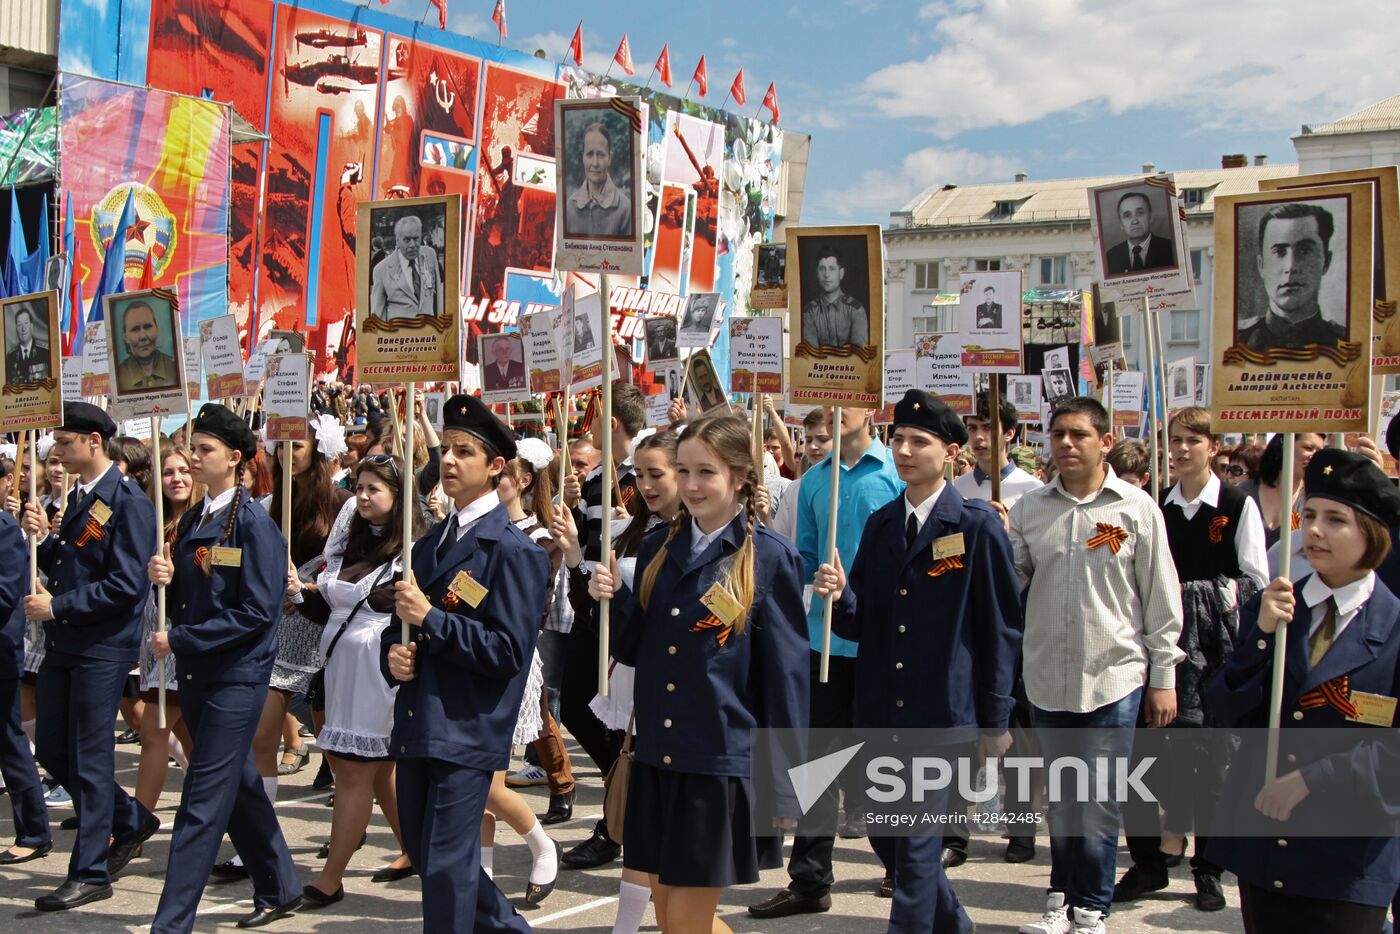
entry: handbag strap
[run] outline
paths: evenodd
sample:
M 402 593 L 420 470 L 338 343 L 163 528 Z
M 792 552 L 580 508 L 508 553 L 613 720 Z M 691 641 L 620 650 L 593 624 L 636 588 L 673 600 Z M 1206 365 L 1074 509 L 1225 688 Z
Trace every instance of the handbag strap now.
M 367 601 L 371 592 L 383 583 L 384 575 L 392 569 L 392 563 L 385 566 L 366 593 L 354 606 L 343 622 L 324 653 L 324 663 L 328 663 L 336 646 L 352 621 Z
M 630 713 L 627 727 L 621 747 L 621 751 L 629 754 L 632 752 L 635 740 L 634 726 L 635 718 L 635 707 L 633 707 Z

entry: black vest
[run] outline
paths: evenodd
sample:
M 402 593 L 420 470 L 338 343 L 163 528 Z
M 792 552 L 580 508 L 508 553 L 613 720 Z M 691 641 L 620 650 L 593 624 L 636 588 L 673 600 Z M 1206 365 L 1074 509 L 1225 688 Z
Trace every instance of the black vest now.
M 1222 482 L 1216 507 L 1203 502 L 1189 521 L 1178 504 L 1165 504 L 1169 490 L 1162 495 L 1162 509 L 1170 549 L 1180 581 L 1209 580 L 1220 574 L 1235 580 L 1242 576 L 1236 544 L 1236 535 L 1248 495 Z

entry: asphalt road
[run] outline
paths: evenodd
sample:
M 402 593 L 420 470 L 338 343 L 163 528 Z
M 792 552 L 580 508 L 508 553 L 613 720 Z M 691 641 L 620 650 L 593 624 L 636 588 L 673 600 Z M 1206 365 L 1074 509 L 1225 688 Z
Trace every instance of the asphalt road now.
M 33 911 L 32 901 L 63 882 L 73 833 L 57 829 L 57 821 L 73 813 L 69 807 L 53 807 L 57 848 L 48 858 L 0 871 L 0 931 L 80 932 L 87 934 L 146 930 L 161 892 L 182 772 L 172 767 L 158 813 L 164 826 L 116 881 L 114 898 L 69 912 L 49 915 Z M 760 922 L 749 918 L 744 909 L 787 883 L 784 870 L 769 871 L 759 884 L 728 890 L 721 905 L 722 917 L 737 932 L 862 934 L 883 931 L 889 903 L 873 895 L 883 872 L 864 840 L 838 840 L 832 908 L 828 913 Z M 393 835 L 376 811 L 366 845 L 354 857 L 345 880 L 346 899 L 327 909 L 300 912 L 265 929 L 276 934 L 420 930 L 422 918 L 416 877 L 387 885 L 371 884 L 369 876 L 396 855 Z M 544 930 L 610 932 L 614 918 L 621 863 L 588 872 L 563 870 L 555 891 L 539 906 L 525 906 L 523 896 L 529 864 L 528 848 L 504 823 L 499 823 L 495 858 L 496 880 L 534 927 Z M 1042 836 L 1034 861 L 1013 866 L 1002 861 L 1002 842 L 987 838 L 973 839 L 968 862 L 951 872 L 955 889 L 982 934 L 1006 934 L 1039 916 L 1049 875 L 1048 840 Z M 1227 910 L 1206 914 L 1194 909 L 1189 869 L 1175 868 L 1170 889 L 1115 911 L 1108 925 L 1111 934 L 1135 934 L 1149 931 L 1242 932 L 1233 878 L 1226 878 Z M 304 883 L 317 873 L 316 849 L 327 839 L 330 815 L 325 793 L 310 788 L 319 758 L 313 754 L 307 769 L 281 781 L 276 809 Z M 565 849 L 586 838 L 603 805 L 598 771 L 571 745 L 580 790 L 573 820 L 549 829 Z M 251 909 L 251 892 L 246 881 L 209 885 L 200 909 L 196 931 L 233 930 L 233 921 Z M 137 746 L 119 746 L 117 760 L 120 779 L 129 790 L 135 781 Z M 8 806 L 0 808 L 0 840 L 14 840 Z M 546 788 L 523 790 L 538 813 L 546 809 Z M 649 909 L 644 930 L 657 930 Z M 1126 868 L 1126 849 L 1121 849 L 1120 868 Z M 223 856 L 233 853 L 226 841 Z

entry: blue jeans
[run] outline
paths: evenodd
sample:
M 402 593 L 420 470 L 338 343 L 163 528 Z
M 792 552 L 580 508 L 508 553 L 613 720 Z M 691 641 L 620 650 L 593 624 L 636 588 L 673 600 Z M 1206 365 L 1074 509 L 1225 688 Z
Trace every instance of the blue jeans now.
M 1064 894 L 1069 907 L 1100 911 L 1105 918 L 1109 915 L 1115 878 L 1120 810 L 1115 793 L 1109 801 L 1050 801 L 1046 808 L 1050 825 L 1052 864 L 1050 890 Z M 1111 771 L 1116 758 L 1127 760 L 1131 753 L 1135 726 L 1143 690 L 1139 688 L 1123 698 L 1087 713 L 1034 709 L 1035 720 L 1048 773 L 1055 758 L 1080 757 L 1088 762 L 1088 788 L 1098 788 L 1099 758 L 1107 759 Z M 1090 730 L 1079 738 L 1065 730 Z M 1111 773 L 1108 778 L 1111 789 L 1115 782 Z

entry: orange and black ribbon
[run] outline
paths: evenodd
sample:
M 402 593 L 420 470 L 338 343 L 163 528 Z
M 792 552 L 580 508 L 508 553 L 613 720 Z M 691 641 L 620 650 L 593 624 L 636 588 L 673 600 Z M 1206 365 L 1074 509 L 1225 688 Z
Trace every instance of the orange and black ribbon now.
M 1107 544 L 1113 554 L 1117 555 L 1123 544 L 1128 538 L 1128 534 L 1123 528 L 1106 523 L 1100 522 L 1096 524 L 1098 532 L 1088 540 L 1088 547 L 1092 550 Z
M 631 126 L 634 133 L 641 133 L 641 115 L 639 109 L 627 101 L 617 97 L 609 98 L 612 109 L 627 119 Z
M 1223 538 L 1223 530 L 1229 525 L 1229 517 L 1221 515 L 1211 519 L 1208 526 L 1208 533 L 1209 541 L 1213 544 L 1220 544 Z
M 793 351 L 793 356 L 819 359 L 856 357 L 868 364 L 874 359 L 877 348 L 871 345 L 859 346 L 852 344 L 847 344 L 837 347 L 826 345 L 816 346 L 804 339 Z
M 1301 518 L 1298 512 L 1295 511 L 1291 513 L 1291 530 L 1296 531 L 1300 529 L 1301 525 Z
M 1376 299 L 1374 303 L 1373 316 L 1373 320 L 1377 322 L 1383 322 L 1395 315 L 1397 308 L 1397 302 Z
M 926 574 L 931 577 L 939 577 L 951 571 L 965 568 L 963 557 L 959 555 L 938 559 Z
M 1319 687 L 1300 696 L 1298 701 L 1300 708 L 1309 709 L 1331 706 L 1349 719 L 1354 719 L 1357 715 L 1357 709 L 1350 699 L 1349 676 L 1343 675 L 1323 683 Z
M 1325 357 L 1340 367 L 1356 361 L 1361 355 L 1361 343 L 1342 340 L 1335 346 L 1312 343 L 1292 348 L 1270 348 L 1259 352 L 1237 343 L 1225 351 L 1222 362 L 1227 366 L 1258 365 L 1270 365 L 1280 362 L 1305 362 Z
M 398 318 L 387 320 L 372 316 L 367 316 L 362 328 L 368 332 L 383 332 L 390 333 L 401 330 L 429 328 L 444 334 L 453 324 L 453 317 L 445 314 L 441 315 L 420 314 L 411 318 Z
M 443 608 L 447 610 L 455 610 L 461 605 L 462 601 L 455 591 L 449 589 L 444 596 L 443 601 Z
M 105 536 L 102 526 L 95 518 L 89 516 L 85 525 L 82 531 L 76 540 L 76 545 L 81 548 L 93 542 L 102 540 Z
M 211 574 L 212 565 L 211 560 L 211 550 L 206 546 L 201 546 L 196 549 L 194 557 L 196 565 L 207 575 Z
M 725 646 L 732 631 L 732 625 L 723 623 L 715 614 L 711 614 L 695 624 L 690 631 L 694 633 L 717 630 L 715 634 L 717 644 L 721 647 Z

